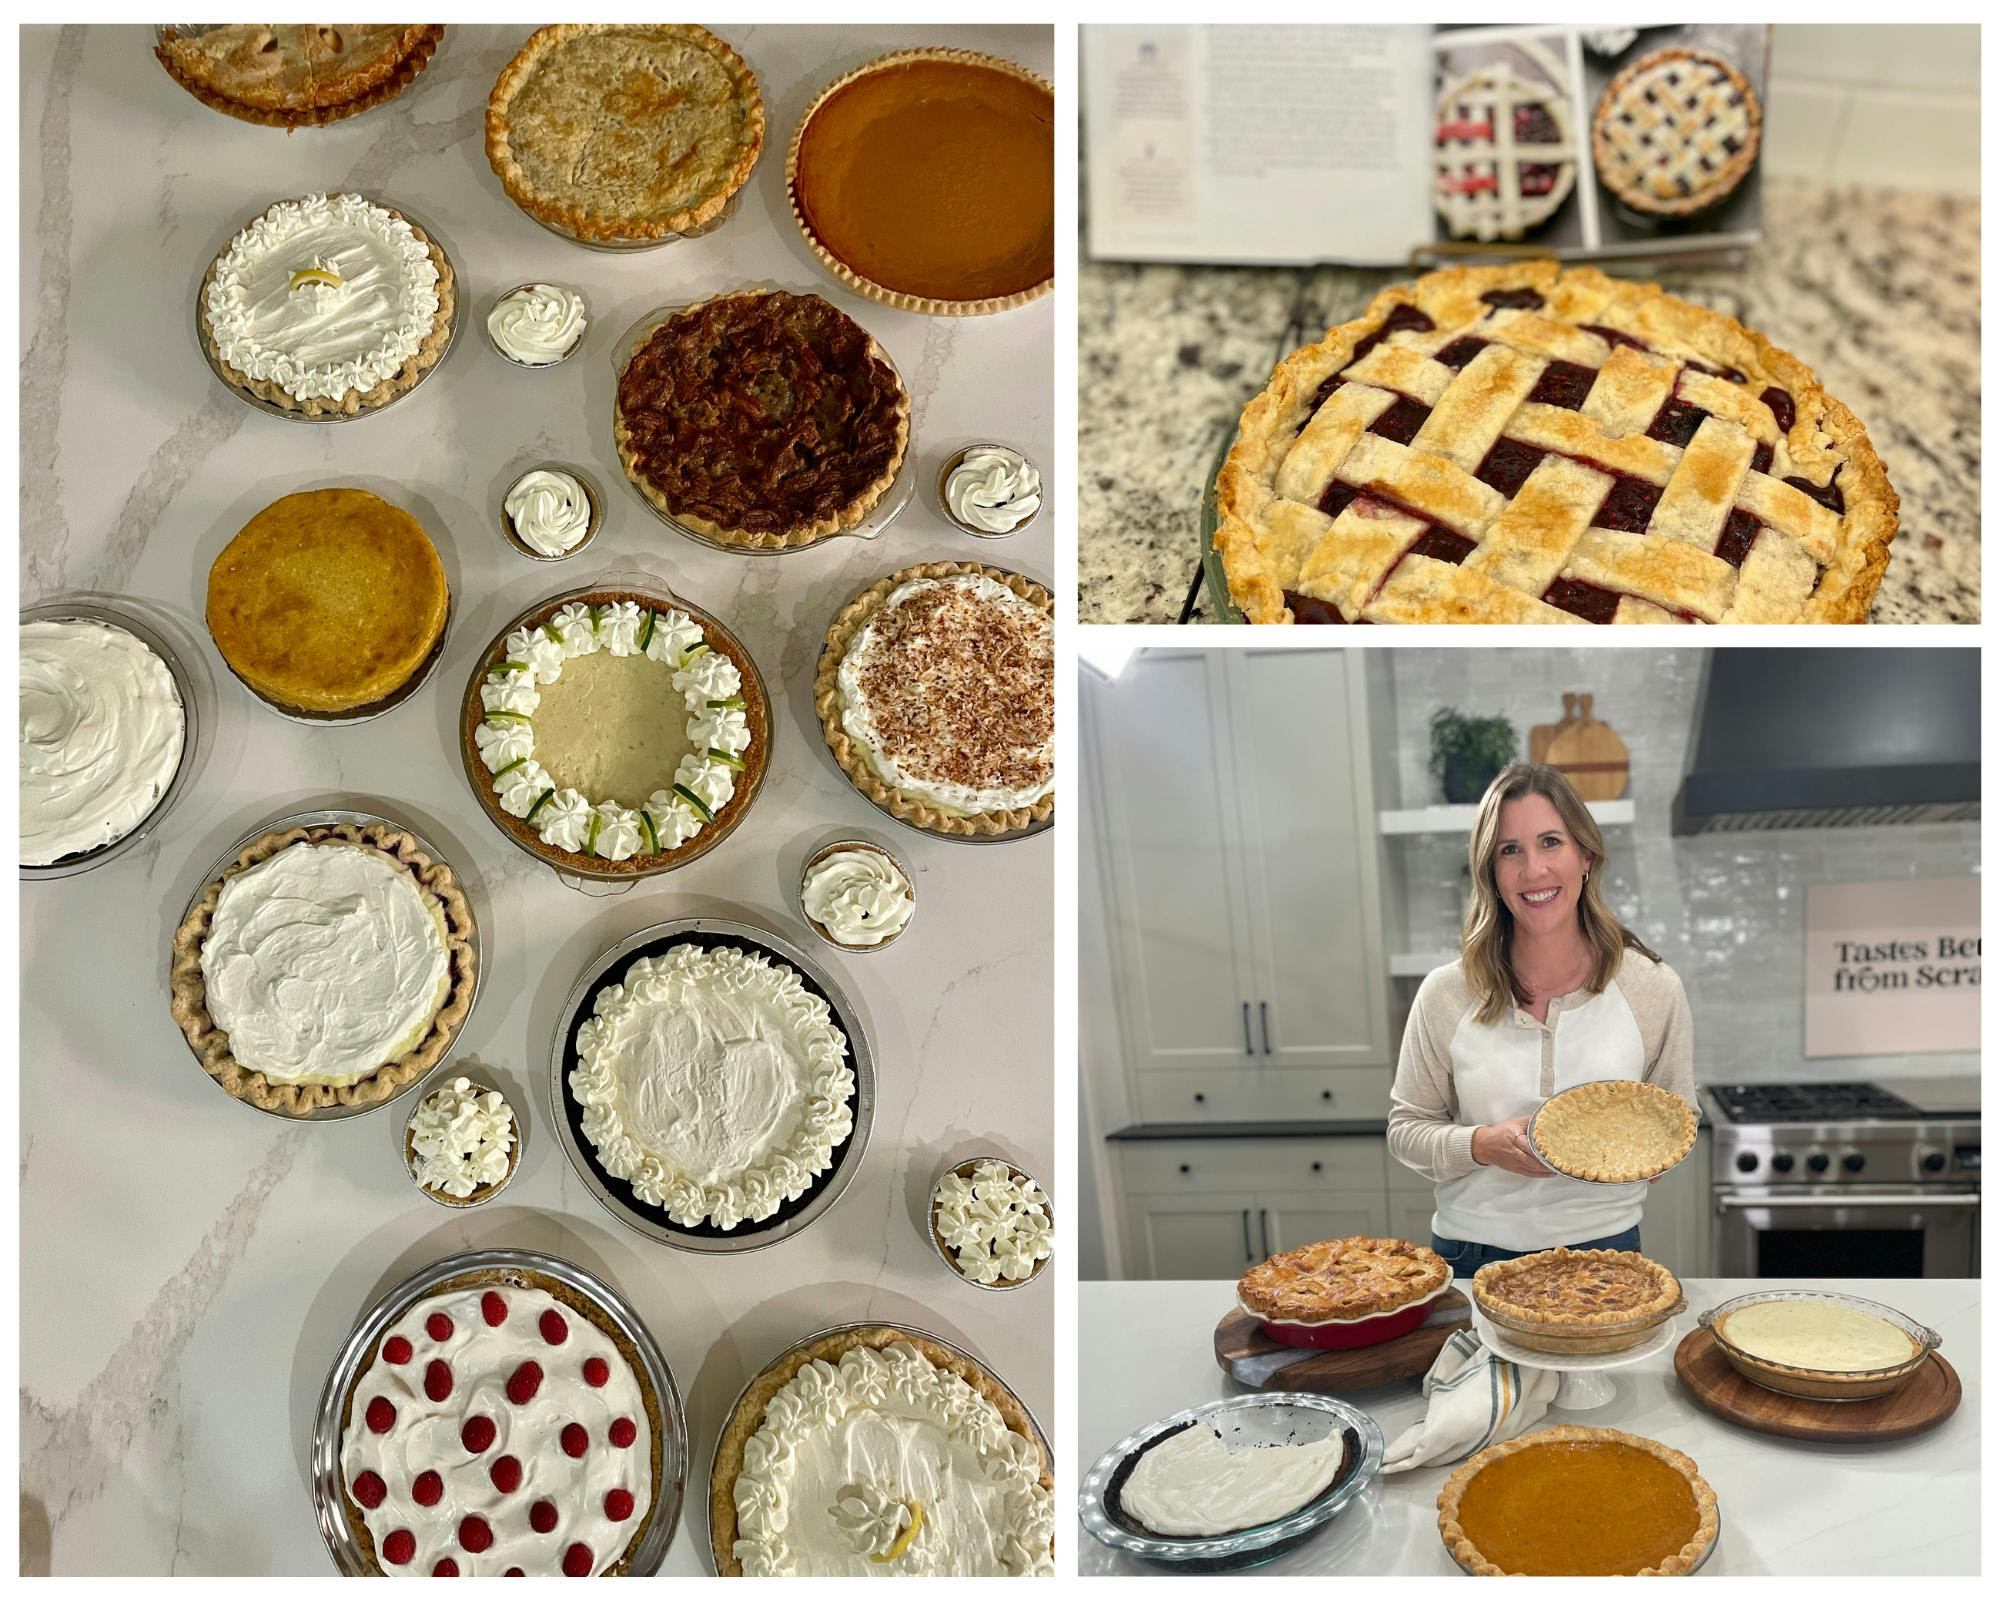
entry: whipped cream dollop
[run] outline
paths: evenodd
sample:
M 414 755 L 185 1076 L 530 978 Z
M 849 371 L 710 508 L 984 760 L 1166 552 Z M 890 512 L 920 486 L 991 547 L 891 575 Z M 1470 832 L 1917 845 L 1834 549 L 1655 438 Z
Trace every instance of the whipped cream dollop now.
M 423 1099 L 410 1122 L 413 1176 L 419 1185 L 463 1200 L 478 1189 L 502 1182 L 507 1177 L 515 1138 L 513 1112 L 499 1091 L 478 1091 L 467 1077 L 458 1077 Z
M 301 841 L 224 882 L 200 955 L 208 1008 L 239 1064 L 280 1083 L 350 1084 L 409 1053 L 425 1037 L 449 987 L 449 961 L 441 911 L 424 897 L 410 873 L 370 847 Z
M 519 539 L 543 557 L 557 557 L 568 554 L 585 540 L 591 525 L 591 504 L 585 485 L 571 474 L 539 468 L 523 475 L 510 489 L 503 503 L 506 514 Z
M 1039 472 L 1023 455 L 1004 447 L 983 447 L 970 452 L 947 477 L 944 500 L 951 515 L 962 524 L 982 532 L 996 534 L 1010 532 L 1028 522 L 1040 509 L 1042 484 Z
M 1154 1532 L 1171 1537 L 1213 1536 L 1267 1524 L 1293 1514 L 1326 1491 L 1338 1475 L 1345 1451 L 1339 1428 L 1320 1441 L 1300 1444 L 1248 1446 L 1231 1451 L 1213 1428 L 1198 1422 L 1144 1452 L 1118 1492 L 1125 1510 Z
M 497 302 L 488 318 L 489 336 L 504 356 L 524 366 L 541 367 L 559 363 L 577 347 L 588 325 L 583 297 L 575 291 L 562 286 L 540 283 L 513 290 Z
M 909 882 L 894 861 L 878 850 L 846 847 L 821 857 L 807 869 L 800 889 L 804 913 L 839 944 L 856 948 L 878 946 L 902 932 L 914 910 L 914 896 Z
M 879 1561 L 889 1560 L 905 1530 L 913 1525 L 913 1514 L 908 1504 L 869 1484 L 850 1484 L 842 1487 L 837 1498 L 827 1509 L 827 1515 L 837 1531 L 856 1552 Z
M 163 660 L 138 638 L 122 629 L 88 620 L 48 620 L 25 623 L 19 630 L 20 756 L 19 821 L 21 860 L 26 865 L 48 865 L 68 855 L 100 848 L 126 836 L 154 811 L 177 771 L 185 743 L 186 716 L 174 678 Z
M 1053 1227 L 1046 1195 L 1032 1178 L 1016 1174 L 1005 1162 L 984 1161 L 974 1164 L 970 1173 L 948 1172 L 939 1181 L 933 1195 L 934 1222 L 955 1268 L 964 1276 L 982 1284 L 1024 1280 L 1034 1273 L 1037 1263 L 1053 1254 Z

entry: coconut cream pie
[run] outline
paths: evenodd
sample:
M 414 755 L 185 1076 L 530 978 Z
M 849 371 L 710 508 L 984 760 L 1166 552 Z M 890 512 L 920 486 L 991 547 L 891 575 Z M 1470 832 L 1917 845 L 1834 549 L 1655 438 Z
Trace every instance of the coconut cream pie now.
M 832 1332 L 792 1350 L 753 1381 L 724 1427 L 710 1484 L 710 1531 L 717 1571 L 725 1576 L 1047 1576 L 1053 1573 L 1053 1477 L 1026 1412 L 1010 1392 L 980 1365 L 942 1343 L 905 1330 L 876 1326 Z
M 569 1090 L 582 1109 L 581 1128 L 605 1172 L 630 1184 L 638 1200 L 686 1228 L 708 1224 L 725 1231 L 765 1220 L 808 1190 L 852 1132 L 856 1080 L 847 1060 L 847 1041 L 824 1000 L 805 986 L 797 972 L 756 950 L 685 943 L 631 962 L 618 981 L 598 990 L 591 1017 L 577 1029 Z
M 355 415 L 385 406 L 415 385 L 445 353 L 455 310 L 454 274 L 441 248 L 401 214 L 356 194 L 336 192 L 277 202 L 245 227 L 211 266 L 202 286 L 200 328 L 204 344 L 230 385 L 247 395 L 315 419 Z

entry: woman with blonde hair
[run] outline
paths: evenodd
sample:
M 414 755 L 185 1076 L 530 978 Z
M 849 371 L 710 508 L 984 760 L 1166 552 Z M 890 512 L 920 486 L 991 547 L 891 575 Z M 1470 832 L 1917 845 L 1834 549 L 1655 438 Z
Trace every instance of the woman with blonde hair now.
M 1637 1249 L 1645 1185 L 1589 1183 L 1558 1177 L 1537 1157 L 1527 1138 L 1529 1117 L 1549 1096 L 1589 1080 L 1632 1079 L 1658 1085 L 1694 1105 L 1691 1018 L 1681 981 L 1608 909 L 1600 893 L 1606 846 L 1593 817 L 1560 770 L 1519 762 L 1498 774 L 1480 802 L 1468 847 L 1473 894 L 1463 929 L 1460 959 L 1430 973 L 1418 991 L 1405 1029 L 1387 1129 L 1390 1154 L 1438 1184 L 1431 1245 L 1463 1277 L 1486 1263 L 1553 1247 Z

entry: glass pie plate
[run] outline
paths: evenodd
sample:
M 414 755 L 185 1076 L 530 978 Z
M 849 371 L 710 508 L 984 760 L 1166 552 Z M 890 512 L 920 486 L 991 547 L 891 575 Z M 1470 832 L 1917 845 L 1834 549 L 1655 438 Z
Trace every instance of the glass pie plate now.
M 1217 480 L 1237 437 L 1237 427 L 1232 422 L 1222 428 L 1216 450 L 1204 482 L 1200 510 L 1200 564 L 1212 621 L 1224 624 L 1243 624 L 1246 619 L 1231 597 L 1223 562 L 1214 542 L 1214 536 L 1220 520 L 1217 498 Z
M 1510 1313 L 1506 1308 L 1474 1298 L 1478 1314 L 1500 1331 L 1509 1341 L 1529 1350 L 1557 1355 L 1584 1356 L 1618 1353 L 1643 1343 L 1687 1308 L 1684 1290 L 1677 1294 L 1671 1306 L 1662 1311 L 1617 1322 L 1563 1329 Z
M 1275 1559 L 1302 1545 L 1367 1488 L 1379 1474 L 1385 1447 L 1382 1429 L 1366 1412 L 1339 1399 L 1310 1393 L 1253 1393 L 1182 1410 L 1134 1432 L 1108 1449 L 1085 1475 L 1079 1493 L 1079 1516 L 1087 1532 L 1108 1548 L 1143 1560 L 1197 1572 L 1221 1572 L 1255 1566 Z M 1357 1458 L 1346 1463 L 1340 1476 L 1309 1503 L 1281 1519 L 1212 1536 L 1171 1537 L 1151 1532 L 1122 1508 L 1117 1493 L 1143 1451 L 1172 1435 L 1198 1425 L 1211 1427 L 1231 1449 L 1316 1442 L 1338 1429 L 1358 1435 Z
M 1873 1399 L 1895 1392 L 1906 1384 L 1942 1344 L 1941 1335 L 1885 1304 L 1832 1291 L 1774 1290 L 1744 1294 L 1700 1313 L 1697 1323 L 1711 1334 L 1719 1350 L 1740 1375 L 1764 1388 L 1796 1398 L 1842 1402 Z M 1916 1347 L 1911 1357 L 1888 1367 L 1847 1371 L 1808 1368 L 1779 1363 L 1743 1350 L 1729 1340 L 1725 1331 L 1727 1316 L 1750 1306 L 1772 1302 L 1825 1304 L 1856 1312 L 1889 1324 L 1910 1339 Z

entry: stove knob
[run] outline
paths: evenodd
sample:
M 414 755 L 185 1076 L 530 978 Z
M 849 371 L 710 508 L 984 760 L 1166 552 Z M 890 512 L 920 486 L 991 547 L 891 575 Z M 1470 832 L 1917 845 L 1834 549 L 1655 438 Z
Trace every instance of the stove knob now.
M 1747 1173 L 1755 1171 L 1759 1164 L 1759 1157 L 1754 1153 L 1747 1150 L 1738 1154 L 1735 1160 L 1736 1169 L 1740 1172 Z
M 1815 1151 L 1808 1155 L 1806 1164 L 1809 1170 L 1816 1174 L 1824 1174 L 1830 1166 L 1830 1159 L 1825 1152 Z
M 1933 1174 L 1941 1172 L 1947 1167 L 1947 1159 L 1942 1152 L 1933 1151 L 1925 1154 L 1921 1159 L 1920 1165 L 1923 1171 Z
M 1795 1165 L 1795 1159 L 1790 1153 L 1780 1153 L 1773 1156 L 1771 1161 L 1772 1169 L 1779 1173 L 1790 1173 Z
M 1841 1164 L 1844 1171 L 1850 1174 L 1858 1174 L 1863 1170 L 1866 1164 L 1865 1156 L 1857 1152 L 1850 1151 L 1843 1155 Z

